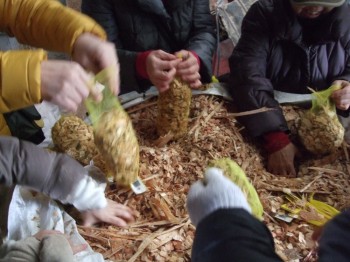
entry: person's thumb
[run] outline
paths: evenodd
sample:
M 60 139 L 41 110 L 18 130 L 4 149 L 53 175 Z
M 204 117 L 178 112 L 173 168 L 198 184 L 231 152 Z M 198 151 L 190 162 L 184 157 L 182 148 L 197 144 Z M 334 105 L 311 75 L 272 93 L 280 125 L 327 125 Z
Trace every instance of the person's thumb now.
M 203 180 L 198 180 L 200 181 L 195 182 L 190 188 L 188 195 L 188 200 L 191 200 L 197 198 L 201 195 L 202 195 L 205 188 L 205 183 L 204 185 Z
M 231 183 L 231 181 L 225 177 L 222 170 L 218 168 L 215 167 L 211 167 L 206 170 L 204 179 L 204 183 L 208 185 L 209 186 L 215 186 L 219 184 L 226 183 Z

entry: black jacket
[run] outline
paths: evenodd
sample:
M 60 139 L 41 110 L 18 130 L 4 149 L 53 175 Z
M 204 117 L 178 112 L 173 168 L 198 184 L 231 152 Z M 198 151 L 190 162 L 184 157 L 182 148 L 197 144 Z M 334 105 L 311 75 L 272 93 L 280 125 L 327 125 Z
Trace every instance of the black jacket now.
M 231 208 L 229 209 L 221 209 L 217 210 L 206 217 L 199 223 L 196 231 L 192 249 L 192 262 L 251 262 L 283 262 L 275 252 L 274 241 L 270 232 L 266 226 L 246 211 L 238 208 Z
M 172 53 L 184 49 L 194 51 L 199 57 L 201 61 L 201 66 L 200 73 L 202 82 L 210 82 L 212 71 L 212 58 L 216 45 L 214 24 L 209 9 L 209 0 L 165 0 L 165 6 L 161 0 L 82 0 L 82 12 L 90 16 L 100 23 L 107 33 L 108 39 L 116 44 L 121 68 L 121 89 L 122 93 L 133 90 L 142 91 L 151 86 L 150 81 L 145 81 L 137 78 L 135 65 L 137 53 L 149 50 L 154 50 L 161 49 L 167 52 Z
M 243 209 L 235 208 L 217 210 L 207 216 L 199 223 L 195 233 L 191 258 L 192 262 L 214 262 L 218 261 L 223 262 L 281 262 L 282 260 L 275 252 L 274 241 L 270 232 L 265 225 Z M 328 222 L 325 226 L 319 242 L 318 256 L 319 256 L 318 262 L 331 262 L 329 261 L 344 262 L 349 261 L 350 253 L 349 249 L 350 233 L 350 210 L 343 212 Z
M 311 24 L 297 18 L 291 8 L 289 0 L 261 0 L 252 5 L 243 20 L 241 37 L 230 58 L 231 82 L 230 89 L 240 111 L 246 111 L 263 107 L 276 108 L 276 110 L 240 118 L 241 122 L 245 125 L 250 134 L 255 137 L 271 131 L 287 131 L 288 127 L 277 102 L 273 96 L 273 89 L 293 93 L 309 93 L 308 86 L 319 91 L 328 88 L 334 80 L 350 80 L 350 9 L 347 3 L 333 10 L 324 17 L 316 20 Z

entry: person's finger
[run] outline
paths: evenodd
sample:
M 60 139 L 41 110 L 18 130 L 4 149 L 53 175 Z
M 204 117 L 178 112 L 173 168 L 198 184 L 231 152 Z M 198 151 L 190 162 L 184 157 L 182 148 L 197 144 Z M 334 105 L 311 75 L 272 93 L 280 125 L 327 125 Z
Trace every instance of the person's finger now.
M 181 61 L 181 59 L 180 59 L 173 54 L 168 53 L 162 50 L 157 50 L 156 52 L 156 56 L 162 60 L 169 60 L 169 61 L 173 60 L 177 60 Z
M 198 82 L 200 78 L 200 74 L 198 72 L 194 72 L 196 73 L 183 75 L 181 77 L 183 81 L 190 83 L 195 83 L 198 79 Z
M 188 71 L 190 70 L 192 72 L 197 71 L 199 70 L 199 66 L 197 60 L 195 58 L 191 59 L 193 58 L 189 59 L 184 61 L 182 61 L 178 64 L 177 69 L 182 72 L 183 71 Z
M 74 255 L 78 253 L 87 249 L 88 245 L 86 244 L 81 244 L 77 245 L 71 245 L 72 251 Z
M 115 216 L 109 216 L 111 217 L 107 217 L 105 222 L 113 225 L 121 227 L 125 227 L 129 225 L 128 224 L 126 221 L 119 217 Z
M 223 171 L 221 169 L 214 167 L 210 167 L 212 168 L 208 168 L 205 172 L 205 180 L 208 182 L 215 180 L 219 178 L 222 178 L 223 176 Z
M 202 82 L 198 79 L 194 82 L 190 83 L 190 87 L 194 89 L 198 88 L 202 86 Z
M 63 233 L 57 230 L 42 230 L 38 232 L 34 235 L 33 236 L 40 241 L 45 237 L 49 235 L 63 234 Z
M 155 85 L 157 88 L 160 94 L 161 93 L 167 91 L 169 89 L 169 85 L 159 84 L 160 85 Z
M 156 77 L 157 82 L 159 82 L 170 83 L 172 80 L 175 73 L 174 74 L 174 69 L 175 71 L 176 73 L 176 69 L 173 68 L 173 69 L 172 69 L 168 71 L 161 71 L 155 72 L 154 77 L 155 79 Z
M 153 66 L 156 68 L 156 71 L 169 71 L 176 68 L 176 67 L 179 62 L 180 61 L 169 61 L 159 60 L 156 65 Z
M 190 188 L 188 194 L 188 198 L 192 198 L 199 195 L 204 189 L 207 183 L 204 178 L 203 180 L 199 180 L 193 183 Z

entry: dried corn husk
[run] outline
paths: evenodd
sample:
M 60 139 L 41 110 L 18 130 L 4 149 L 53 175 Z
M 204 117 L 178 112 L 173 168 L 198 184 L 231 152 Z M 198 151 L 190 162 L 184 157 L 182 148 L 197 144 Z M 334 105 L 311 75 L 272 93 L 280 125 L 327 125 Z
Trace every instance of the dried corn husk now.
M 118 185 L 124 186 L 128 186 L 137 180 L 139 169 L 139 146 L 137 138 L 130 119 L 128 115 L 122 107 L 116 96 L 112 93 L 108 87 L 109 83 L 108 70 L 102 72 L 95 76 L 95 84 L 101 85 L 105 87 L 102 92 L 103 98 L 101 102 L 96 102 L 89 98 L 86 101 L 86 106 L 93 124 L 94 130 L 94 141 L 102 157 L 106 164 L 107 170 L 107 176 L 112 178 L 116 181 Z
M 299 124 L 298 133 L 301 141 L 307 150 L 317 155 L 327 154 L 333 151 L 342 144 L 344 137 L 344 129 L 338 119 L 334 104 L 330 101 L 329 97 L 331 94 L 337 87 L 333 86 L 332 87 L 324 91 L 314 93 L 313 107 L 301 116 Z
M 177 139 L 181 137 L 187 133 L 188 121 L 189 116 L 192 93 L 190 87 L 184 82 L 178 78 L 175 78 L 171 84 L 169 89 L 164 92 L 160 93 L 158 99 L 158 111 L 157 122 L 156 124 L 158 133 L 160 136 L 171 135 L 173 139 Z
M 85 123 L 83 120 L 76 116 L 70 115 L 72 116 L 62 116 L 55 124 L 52 129 L 52 138 L 53 142 L 59 151 L 63 152 L 69 155 L 81 163 L 86 165 L 99 153 L 94 143 L 93 131 L 92 127 Z
M 322 226 L 327 222 L 340 213 L 337 209 L 323 202 L 314 199 L 312 193 L 308 200 L 304 197 L 301 198 L 291 192 L 285 191 L 287 195 L 286 199 L 291 203 L 291 207 L 287 204 L 280 205 L 282 206 L 280 207 L 291 213 L 299 215 L 300 218 L 311 224 L 318 226 Z

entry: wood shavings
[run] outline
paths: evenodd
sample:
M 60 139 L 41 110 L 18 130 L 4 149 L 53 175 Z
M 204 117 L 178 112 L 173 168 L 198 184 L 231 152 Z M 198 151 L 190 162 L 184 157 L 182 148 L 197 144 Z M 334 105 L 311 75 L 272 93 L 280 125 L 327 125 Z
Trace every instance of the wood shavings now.
M 128 228 L 117 228 L 113 226 L 103 226 L 97 229 L 82 227 L 78 228 L 95 251 L 101 253 L 111 261 L 189 261 L 195 228 L 190 224 L 185 206 L 187 194 L 191 184 L 201 178 L 209 162 L 215 158 L 230 157 L 241 166 L 256 188 L 264 208 L 264 222 L 271 231 L 274 238 L 276 251 L 284 261 L 294 261 L 306 258 L 310 261 L 316 261 L 311 237 L 314 227 L 296 218 L 289 224 L 273 218 L 275 214 L 283 212 L 280 207 L 285 201 L 284 188 L 297 193 L 316 193 L 315 198 L 341 210 L 350 205 L 349 167 L 346 154 L 349 147 L 344 147 L 330 155 L 318 158 L 307 155 L 298 163 L 298 178 L 287 178 L 275 176 L 266 171 L 264 153 L 244 134 L 244 129 L 234 117 L 229 105 L 219 98 L 202 95 L 192 97 L 187 135 L 160 148 L 153 146 L 158 137 L 154 121 L 157 115 L 156 99 L 145 102 L 128 110 L 140 144 L 140 176 L 149 189 L 143 195 L 136 195 L 124 189 L 108 188 L 107 193 L 108 198 L 128 205 L 137 211 L 137 221 Z M 297 135 L 295 122 L 300 116 L 300 108 L 285 106 L 282 108 L 292 133 Z

